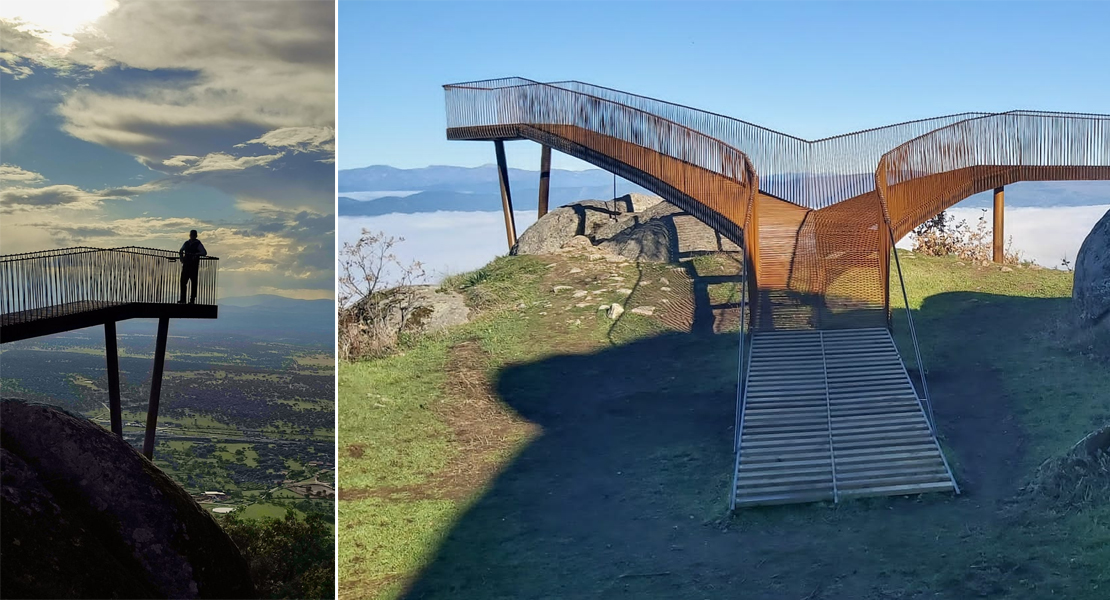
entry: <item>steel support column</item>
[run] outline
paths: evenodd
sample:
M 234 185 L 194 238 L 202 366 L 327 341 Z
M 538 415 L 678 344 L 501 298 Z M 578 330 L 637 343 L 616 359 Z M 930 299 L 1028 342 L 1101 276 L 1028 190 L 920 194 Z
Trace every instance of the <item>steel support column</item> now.
M 999 187 L 994 189 L 993 218 L 993 261 L 996 263 L 1003 263 L 1005 258 L 1004 255 L 1004 187 Z
M 108 384 L 110 419 L 111 431 L 122 438 L 122 429 L 121 406 L 116 326 L 115 321 L 108 321 L 104 325 L 106 356 L 106 365 Z
M 551 156 L 551 148 L 546 145 L 542 145 L 541 152 L 541 158 L 540 177 L 538 201 L 538 217 L 542 218 L 548 211 L 549 199 L 550 172 Z
M 502 202 L 505 221 L 507 240 L 510 251 L 516 243 L 516 233 L 509 182 L 507 166 L 504 149 L 504 142 L 501 140 L 494 140 L 495 146 Z
M 152 375 L 145 436 L 143 449 L 143 453 L 148 459 L 152 460 L 155 441 L 155 435 L 162 379 L 164 367 L 165 355 L 168 333 L 169 318 L 159 318 L 154 362 L 154 367 Z

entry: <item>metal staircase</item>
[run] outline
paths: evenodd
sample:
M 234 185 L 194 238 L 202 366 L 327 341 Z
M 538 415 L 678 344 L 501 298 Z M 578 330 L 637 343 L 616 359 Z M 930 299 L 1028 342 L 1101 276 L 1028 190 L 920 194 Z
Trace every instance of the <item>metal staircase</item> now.
M 779 331 L 741 332 L 740 377 L 738 382 L 734 477 L 729 507 L 830 501 L 851 497 L 905 495 L 932 492 L 960 492 L 937 440 L 927 384 L 922 377 L 923 397 L 919 397 L 889 330 L 882 327 L 828 330 L 807 329 Z M 895 262 L 907 311 L 907 319 L 918 366 L 922 364 L 899 261 L 895 252 Z

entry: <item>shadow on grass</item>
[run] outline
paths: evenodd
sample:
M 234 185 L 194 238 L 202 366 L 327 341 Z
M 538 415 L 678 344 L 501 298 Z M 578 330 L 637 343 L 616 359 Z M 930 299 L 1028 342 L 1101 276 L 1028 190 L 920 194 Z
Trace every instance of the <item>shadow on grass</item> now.
M 856 500 L 843 503 L 757 508 L 727 516 L 727 491 L 731 481 L 737 336 L 666 333 L 584 355 L 562 355 L 502 369 L 496 382 L 497 393 L 508 406 L 543 429 L 541 434 L 509 462 L 446 534 L 436 556 L 408 590 L 408 598 L 545 598 L 592 597 L 896 598 L 1037 597 L 1048 585 L 1072 598 L 1084 598 L 1094 567 L 1073 559 L 1075 549 L 1064 533 L 1033 521 L 1009 523 L 999 510 L 1028 474 L 1020 460 L 1025 438 L 1002 380 L 1032 366 L 1039 353 L 1007 354 L 1001 363 L 990 359 L 1000 351 L 1034 343 L 1030 333 L 1059 313 L 1067 300 L 1022 298 L 960 292 L 930 297 L 916 316 L 939 427 L 966 494 Z M 895 314 L 895 325 L 906 323 L 902 313 Z

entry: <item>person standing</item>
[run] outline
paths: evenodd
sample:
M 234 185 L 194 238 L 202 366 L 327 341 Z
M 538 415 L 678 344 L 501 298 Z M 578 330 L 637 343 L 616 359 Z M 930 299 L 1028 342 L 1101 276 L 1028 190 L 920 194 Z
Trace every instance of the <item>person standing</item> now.
M 197 230 L 191 230 L 189 234 L 189 240 L 185 241 L 178 253 L 182 264 L 182 273 L 180 283 L 180 295 L 179 304 L 184 304 L 186 300 L 186 290 L 190 281 L 192 282 L 191 296 L 188 304 L 195 304 L 197 293 L 197 283 L 199 270 L 200 258 L 207 255 L 206 249 L 198 238 Z

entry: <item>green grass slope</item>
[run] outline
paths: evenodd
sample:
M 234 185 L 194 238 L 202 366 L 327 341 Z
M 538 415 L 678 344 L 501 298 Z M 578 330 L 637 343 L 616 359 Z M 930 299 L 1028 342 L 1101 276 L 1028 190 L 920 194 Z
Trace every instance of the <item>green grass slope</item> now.
M 903 266 L 943 445 L 964 492 L 961 496 L 933 495 L 727 511 L 736 374 L 735 259 L 706 256 L 682 266 L 632 264 L 583 255 L 503 258 L 446 284 L 464 293 L 478 315 L 471 323 L 436 336 L 411 341 L 399 355 L 339 367 L 340 598 L 704 597 L 709 598 L 1106 598 L 1110 592 L 1110 503 L 1095 501 L 1080 507 L 1044 505 L 1021 491 L 1044 461 L 1062 455 L 1085 434 L 1110 420 L 1110 370 L 1103 342 L 1070 331 L 1066 318 L 1071 281 L 1069 272 L 965 266 L 954 260 L 904 256 Z M 895 298 L 894 331 L 911 370 L 915 364 L 899 296 Z M 616 301 L 629 310 L 612 322 L 599 307 Z

